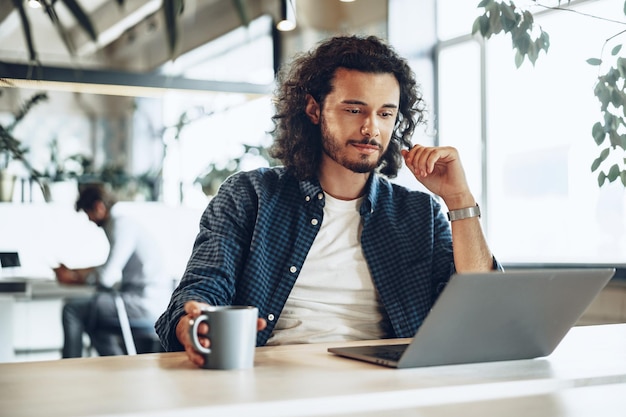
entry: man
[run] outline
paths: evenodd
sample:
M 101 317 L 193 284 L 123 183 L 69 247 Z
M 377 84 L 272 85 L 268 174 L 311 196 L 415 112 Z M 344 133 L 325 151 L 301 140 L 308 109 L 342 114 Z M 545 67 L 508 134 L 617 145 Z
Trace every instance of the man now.
M 75 206 L 77 211 L 84 211 L 92 222 L 103 228 L 110 245 L 110 250 L 105 263 L 98 267 L 79 269 L 70 269 L 62 264 L 54 270 L 58 281 L 64 284 L 96 284 L 96 293 L 93 297 L 69 299 L 64 306 L 62 316 L 64 335 L 63 358 L 81 357 L 83 349 L 83 332 L 88 333 L 93 346 L 100 356 L 120 355 L 125 353 L 119 343 L 118 337 L 121 333 L 114 296 L 116 291 L 121 295 L 130 320 L 137 320 L 154 322 L 162 310 L 171 294 L 171 281 L 164 274 L 163 258 L 160 249 L 148 231 L 133 219 L 118 214 L 115 209 L 115 199 L 98 184 L 90 184 L 82 187 Z M 118 329 L 119 333 L 109 330 Z
M 189 322 L 199 315 L 202 305 L 240 304 L 257 306 L 260 313 L 257 344 L 303 343 L 413 336 L 453 272 L 487 271 L 498 267 L 486 243 L 479 221 L 479 210 L 470 192 L 456 148 L 411 146 L 410 138 L 416 125 L 423 122 L 424 104 L 409 64 L 377 37 L 334 37 L 293 61 L 291 68 L 280 75 L 276 104 L 273 156 L 281 160 L 284 167 L 237 173 L 227 180 L 209 204 L 200 221 L 200 228 L 188 266 L 166 312 L 158 319 L 156 329 L 166 350 L 185 350 L 191 361 L 201 367 L 204 358 L 193 349 L 188 334 Z M 431 195 L 392 184 L 379 174 L 394 177 L 403 162 L 424 186 L 443 200 L 455 219 L 450 225 L 440 205 Z M 197 333 L 204 334 L 209 329 L 203 322 Z M 204 337 L 201 342 L 208 347 L 209 341 Z

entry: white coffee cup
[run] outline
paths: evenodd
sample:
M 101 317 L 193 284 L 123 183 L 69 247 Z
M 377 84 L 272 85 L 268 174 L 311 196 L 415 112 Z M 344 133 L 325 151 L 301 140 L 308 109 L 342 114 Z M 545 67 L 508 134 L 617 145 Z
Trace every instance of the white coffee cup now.
M 203 308 L 201 315 L 191 321 L 190 336 L 195 349 L 204 356 L 205 362 L 203 367 L 207 369 L 243 369 L 252 368 L 254 364 L 254 354 L 256 345 L 258 310 L 255 306 L 211 306 Z M 209 327 L 208 338 L 210 342 L 210 347 L 206 348 L 200 344 L 198 333 L 198 326 L 205 321 Z

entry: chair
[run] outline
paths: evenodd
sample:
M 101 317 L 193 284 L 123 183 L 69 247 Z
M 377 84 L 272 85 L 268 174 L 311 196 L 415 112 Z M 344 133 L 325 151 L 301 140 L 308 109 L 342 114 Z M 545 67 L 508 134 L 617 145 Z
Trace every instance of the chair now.
M 154 328 L 154 321 L 147 319 L 130 319 L 127 312 L 122 296 L 119 292 L 114 291 L 113 295 L 116 313 L 119 323 L 119 328 L 117 325 L 113 326 L 99 327 L 97 331 L 115 335 L 119 340 L 120 346 L 125 350 L 127 355 L 136 355 L 142 353 L 152 353 L 163 352 L 164 350 Z M 94 350 L 93 346 L 89 346 L 87 350 L 87 355 L 93 354 Z
M 154 323 L 149 320 L 130 320 L 127 313 L 122 297 L 119 293 L 115 293 L 115 300 L 116 310 L 121 329 L 123 343 L 128 355 L 135 355 L 138 353 L 146 353 L 159 352 L 164 351 L 154 329 Z M 140 346 L 138 350 L 137 345 Z
M 118 291 L 114 291 L 114 298 L 116 311 L 122 334 L 121 340 L 128 355 L 135 355 L 139 353 L 153 353 L 164 352 L 164 350 L 154 328 L 154 321 L 143 319 L 130 319 L 127 313 L 123 299 Z M 172 291 L 176 288 L 179 282 L 179 278 L 172 278 Z M 116 328 L 102 330 L 118 333 L 120 329 Z

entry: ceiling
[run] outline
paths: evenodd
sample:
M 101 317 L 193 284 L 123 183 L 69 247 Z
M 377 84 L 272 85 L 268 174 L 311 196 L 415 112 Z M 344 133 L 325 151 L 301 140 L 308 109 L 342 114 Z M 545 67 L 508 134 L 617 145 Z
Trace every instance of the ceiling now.
M 33 40 L 40 64 L 46 66 L 79 67 L 147 73 L 154 70 L 170 60 L 165 34 L 164 14 L 161 9 L 162 0 L 125 0 L 122 7 L 114 0 L 77 0 L 94 24 L 98 37 L 94 43 L 78 25 L 62 1 L 57 1 L 55 7 L 60 21 L 67 31 L 76 50 L 74 57 L 69 53 L 59 34 L 44 9 L 34 9 L 27 6 L 25 0 L 25 8 L 33 33 Z M 185 0 L 184 13 L 178 18 L 179 32 L 179 42 L 175 55 L 179 56 L 241 26 L 247 21 L 266 14 L 277 17 L 280 9 L 280 0 Z M 376 0 L 357 0 L 353 2 L 342 2 L 338 0 L 289 0 L 295 2 L 298 28 L 286 36 L 304 36 L 308 31 L 337 32 L 353 31 L 380 22 L 386 22 L 386 1 Z M 20 17 L 11 0 L 0 0 L 0 62 L 28 63 L 29 59 Z

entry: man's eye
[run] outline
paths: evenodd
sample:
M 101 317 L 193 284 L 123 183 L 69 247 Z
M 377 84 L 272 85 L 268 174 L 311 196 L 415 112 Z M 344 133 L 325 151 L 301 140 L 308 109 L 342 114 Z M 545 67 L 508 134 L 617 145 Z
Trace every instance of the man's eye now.
M 357 114 L 361 112 L 360 109 L 356 108 L 349 108 L 351 109 L 347 109 L 347 111 L 353 114 Z

